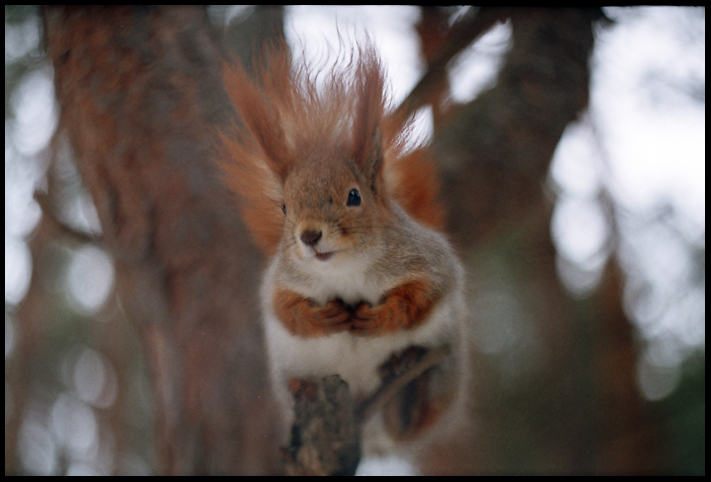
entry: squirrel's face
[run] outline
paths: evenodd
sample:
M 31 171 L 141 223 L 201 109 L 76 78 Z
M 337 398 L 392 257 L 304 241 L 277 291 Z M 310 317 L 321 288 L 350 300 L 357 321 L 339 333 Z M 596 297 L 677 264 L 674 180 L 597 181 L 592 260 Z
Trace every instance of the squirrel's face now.
M 352 162 L 334 157 L 317 163 L 302 163 L 290 173 L 285 181 L 283 189 L 284 202 L 282 207 L 285 218 L 284 249 L 294 258 L 311 263 L 331 263 L 340 260 L 352 260 L 360 255 L 366 254 L 377 245 L 380 232 L 386 224 L 389 211 L 374 191 L 369 180 L 355 169 Z

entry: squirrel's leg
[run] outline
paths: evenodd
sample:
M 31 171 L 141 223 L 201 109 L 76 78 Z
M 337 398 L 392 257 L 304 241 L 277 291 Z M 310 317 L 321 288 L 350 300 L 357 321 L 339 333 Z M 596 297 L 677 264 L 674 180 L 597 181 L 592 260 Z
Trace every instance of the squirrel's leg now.
M 315 337 L 324 336 L 334 333 L 350 330 L 352 313 L 341 300 L 331 301 L 324 306 L 319 306 L 315 301 L 288 290 L 279 290 L 274 294 L 273 303 L 276 316 L 292 334 L 307 337 Z
M 454 398 L 457 388 L 456 369 L 453 357 L 450 353 L 440 364 L 429 369 L 408 384 L 390 401 L 382 408 L 385 427 L 389 433 L 395 440 L 407 440 L 415 437 L 438 421 L 441 415 L 448 407 Z M 390 359 L 381 365 L 379 369 L 384 384 L 388 383 L 399 374 L 411 369 L 427 354 L 428 349 L 420 346 L 411 346 L 403 351 L 392 355 Z

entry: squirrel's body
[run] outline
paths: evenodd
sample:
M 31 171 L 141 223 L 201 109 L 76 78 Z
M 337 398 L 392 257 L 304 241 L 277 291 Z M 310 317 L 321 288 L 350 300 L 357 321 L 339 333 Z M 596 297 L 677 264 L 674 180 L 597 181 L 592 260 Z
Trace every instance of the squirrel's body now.
M 348 382 L 353 393 L 358 396 L 372 393 L 382 381 L 377 368 L 393 354 L 413 345 L 431 347 L 463 339 L 459 322 L 464 315 L 461 296 L 463 279 L 462 270 L 443 236 L 419 225 L 407 216 L 399 207 L 395 207 L 399 218 L 399 223 L 388 226 L 383 236 L 389 241 L 380 245 L 357 260 L 330 260 L 325 263 L 312 258 L 296 261 L 287 256 L 277 255 L 267 270 L 262 289 L 263 311 L 266 323 L 266 335 L 273 377 L 284 397 L 289 377 L 308 376 L 319 377 L 337 373 Z M 379 304 L 385 294 L 413 279 L 413 268 L 431 269 L 430 274 L 445 292 L 422 323 L 410 329 L 401 329 L 374 337 L 364 337 L 345 331 L 327 336 L 307 337 L 294 334 L 275 314 L 273 299 L 277 290 L 290 290 L 323 306 L 333 299 L 341 299 L 346 306 L 354 307 L 363 301 L 374 306 Z M 419 239 L 420 243 L 412 244 L 413 239 Z
M 420 149 L 404 156 L 404 127 L 386 116 L 383 73 L 373 49 L 368 45 L 345 69 L 332 69 L 320 85 L 316 73 L 303 65 L 292 68 L 288 54 L 272 54 L 255 83 L 241 70 L 226 72 L 226 86 L 244 125 L 237 129 L 236 138 L 224 137 L 227 158 L 223 163 L 229 186 L 240 195 L 243 216 L 258 243 L 271 260 L 262 284 L 261 295 L 272 383 L 289 419 L 289 382 L 291 378 L 317 378 L 338 373 L 359 401 L 369 397 L 381 385 L 383 378 L 426 350 L 447 345 L 451 355 L 404 389 L 399 400 L 384 407 L 382 419 L 393 439 L 410 439 L 443 418 L 441 414 L 459 398 L 464 378 L 465 313 L 463 298 L 463 270 L 446 238 L 436 229 L 442 225 L 442 211 L 436 201 L 437 179 L 433 164 Z

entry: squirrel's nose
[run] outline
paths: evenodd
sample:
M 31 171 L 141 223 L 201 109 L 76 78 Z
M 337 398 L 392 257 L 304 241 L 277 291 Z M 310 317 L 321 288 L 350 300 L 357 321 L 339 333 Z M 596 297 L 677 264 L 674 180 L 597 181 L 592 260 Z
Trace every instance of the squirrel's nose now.
M 322 237 L 322 231 L 306 230 L 300 236 L 301 241 L 307 246 L 314 247 Z

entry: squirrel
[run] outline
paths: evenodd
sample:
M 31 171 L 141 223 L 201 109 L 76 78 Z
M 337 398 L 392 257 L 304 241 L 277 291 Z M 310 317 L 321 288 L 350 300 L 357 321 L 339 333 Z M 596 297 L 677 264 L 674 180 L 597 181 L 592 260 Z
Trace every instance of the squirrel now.
M 466 376 L 464 270 L 443 232 L 444 211 L 437 198 L 439 186 L 436 165 L 423 148 L 408 149 L 408 124 L 390 115 L 383 67 L 371 42 L 357 46 L 349 64 L 320 70 L 303 61 L 293 62 L 287 47 L 270 50 L 256 66 L 253 78 L 239 65 L 224 68 L 225 86 L 239 118 L 232 131 L 222 134 L 223 150 L 222 167 L 227 187 L 238 195 L 243 218 L 257 244 L 270 260 L 260 291 L 268 358 L 274 391 L 284 410 L 286 424 L 290 419 L 289 385 L 291 380 L 339 374 L 359 401 L 373 394 L 386 378 L 416 361 L 428 350 L 445 344 L 450 350 L 444 361 L 409 384 L 376 418 L 376 428 L 364 428 L 364 452 L 388 450 L 383 447 L 416 439 L 444 419 L 443 415 L 462 398 Z M 368 432 L 385 434 L 384 440 L 368 447 Z

